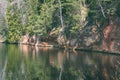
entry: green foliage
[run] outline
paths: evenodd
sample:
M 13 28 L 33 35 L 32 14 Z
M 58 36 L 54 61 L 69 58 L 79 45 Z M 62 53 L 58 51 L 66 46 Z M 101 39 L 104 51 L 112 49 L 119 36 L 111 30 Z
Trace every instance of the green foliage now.
M 13 5 L 7 8 L 7 14 L 8 26 L 9 26 L 6 36 L 7 34 L 7 42 L 14 43 L 15 43 L 19 41 L 21 35 L 22 29 L 21 23 L 19 15 L 20 15 L 19 12 L 20 11 L 16 9 L 16 5 Z M 12 11 L 14 10 L 14 14 Z M 13 9 L 13 8 L 14 8 L 15 9 Z
M 18 42 L 20 38 L 23 33 L 28 33 L 31 35 L 36 34 L 44 36 L 48 36 L 50 32 L 53 28 L 61 29 L 61 18 L 59 18 L 62 16 L 63 20 L 63 25 L 64 23 L 65 29 L 64 34 L 68 36 L 67 37 L 71 35 L 78 35 L 79 32 L 85 27 L 85 23 L 88 22 L 90 26 L 90 24 L 95 24 L 98 22 L 102 23 L 100 24 L 105 24 L 106 20 L 109 16 L 119 16 L 119 5 L 120 1 L 114 0 L 116 1 L 110 0 L 22 0 L 21 2 L 9 5 L 8 4 L 7 13 L 8 28 L 7 35 L 7 41 L 10 42 L 15 43 L 13 42 Z M 61 16 L 60 15 L 60 6 L 59 1 L 61 2 L 62 14 Z M 10 4 L 11 2 L 12 4 L 13 0 L 8 0 Z

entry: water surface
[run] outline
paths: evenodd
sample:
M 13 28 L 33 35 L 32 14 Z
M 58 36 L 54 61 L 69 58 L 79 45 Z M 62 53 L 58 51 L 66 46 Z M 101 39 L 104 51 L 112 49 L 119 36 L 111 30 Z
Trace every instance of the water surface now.
M 99 53 L 85 52 L 78 52 L 66 51 L 58 49 L 46 48 L 40 48 L 32 46 L 24 45 L 10 45 L 0 44 L 0 80 L 120 80 L 120 56 L 103 54 Z

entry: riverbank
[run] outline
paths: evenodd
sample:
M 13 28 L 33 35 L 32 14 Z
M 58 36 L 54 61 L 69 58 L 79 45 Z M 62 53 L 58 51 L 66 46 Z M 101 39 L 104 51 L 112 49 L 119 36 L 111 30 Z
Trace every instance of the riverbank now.
M 43 48 L 55 48 L 59 49 L 70 50 L 71 51 L 72 49 L 73 52 L 78 51 L 89 52 L 98 53 L 107 54 L 116 55 L 120 56 L 120 52 L 114 51 L 114 52 L 100 49 L 95 49 L 83 48 L 77 47 L 73 48 L 75 47 L 71 47 L 61 46 L 56 44 L 55 46 L 55 44 L 51 44 L 46 42 L 40 42 L 42 43 L 38 45 L 34 44 L 20 44 L 23 45 L 27 45 L 36 47 L 40 48 L 38 47 Z

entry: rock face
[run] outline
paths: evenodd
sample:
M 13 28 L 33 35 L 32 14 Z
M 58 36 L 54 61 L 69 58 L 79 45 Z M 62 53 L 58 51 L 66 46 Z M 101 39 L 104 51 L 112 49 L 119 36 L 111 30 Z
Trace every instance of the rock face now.
M 7 41 L 6 40 L 6 38 L 4 36 L 0 35 L 0 43 Z
M 43 37 L 39 37 L 34 35 L 31 37 L 30 38 L 29 34 L 27 34 L 23 36 L 22 37 L 20 43 L 26 44 L 30 44 L 32 43 L 37 46 L 41 46 L 45 47 L 47 46 L 51 46 L 53 47 L 55 45 L 61 45 L 68 48 L 74 48 L 72 49 L 76 48 L 74 49 L 78 48 L 89 49 L 108 51 L 113 52 L 120 52 L 120 26 L 119 28 L 120 24 L 120 20 L 119 19 L 117 20 L 113 20 L 112 23 L 108 24 L 110 25 L 105 26 L 101 33 L 104 35 L 101 35 L 99 29 L 96 25 L 94 25 L 90 26 L 89 30 L 87 30 L 88 32 L 85 31 L 81 34 L 82 35 L 75 38 L 72 38 L 68 39 L 65 37 L 64 36 L 64 35 L 58 37 L 57 35 L 57 38 L 55 34 L 56 33 L 51 32 L 50 39 L 49 38 L 49 37 L 42 40 L 41 38 Z M 55 40 L 59 41 L 55 44 Z M 54 42 L 51 44 L 49 43 Z M 54 34 L 55 36 L 53 36 Z
M 119 19 L 115 19 L 114 21 L 113 19 L 113 22 L 104 28 L 103 33 L 103 35 L 104 37 L 102 46 L 103 50 L 115 52 L 120 52 L 120 48 L 119 50 L 120 46 L 120 30 L 119 32 L 120 28 L 119 25 L 120 27 L 120 20 Z
M 119 54 L 120 50 L 120 26 L 119 28 L 120 24 L 120 20 L 119 18 L 116 18 L 112 19 L 110 23 L 106 26 L 104 27 L 102 31 L 99 31 L 98 27 L 94 25 L 90 26 L 90 28 L 87 33 L 87 31 L 85 31 L 80 35 L 83 35 L 79 37 L 79 40 L 77 40 L 77 44 L 81 44 L 77 47 L 80 48 L 87 49 L 91 49 L 103 51 L 116 52 L 118 52 Z
M 34 34 L 33 36 L 29 37 L 29 41 L 28 39 L 29 43 L 31 43 L 35 45 L 37 42 L 37 36 Z
M 29 34 L 25 34 L 27 35 L 22 36 L 20 42 L 22 44 L 28 44 L 29 42 L 28 43 L 29 39 Z
M 116 23 L 115 27 L 116 25 L 116 28 L 114 32 L 114 37 L 115 35 L 114 40 L 114 49 L 115 51 L 119 51 L 120 53 L 120 19 L 117 19 L 115 23 Z
M 110 24 L 104 28 L 103 33 L 104 38 L 103 39 L 103 46 L 105 50 L 109 50 L 112 51 L 114 45 L 115 33 L 114 35 L 115 31 L 115 25 L 112 23 Z
M 92 25 L 91 27 L 90 25 L 90 28 L 82 33 L 78 41 L 79 47 L 82 48 L 80 47 L 84 48 L 88 48 L 86 49 L 93 48 L 94 48 L 94 46 L 98 45 L 99 41 L 100 43 L 100 35 L 98 27 L 96 25 Z

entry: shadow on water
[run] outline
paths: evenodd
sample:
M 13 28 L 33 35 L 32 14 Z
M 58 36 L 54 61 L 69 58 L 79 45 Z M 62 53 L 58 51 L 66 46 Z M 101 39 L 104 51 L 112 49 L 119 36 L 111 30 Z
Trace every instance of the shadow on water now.
M 79 52 L 66 51 L 57 49 L 47 48 L 41 48 L 25 45 L 6 45 L 0 44 L 0 78 L 3 80 L 120 80 L 120 56 L 103 54 L 97 54 L 89 52 L 83 52 L 77 51 Z M 4 76 L 3 76 L 3 72 L 4 72 Z M 1 77 L 5 77 L 3 78 Z

